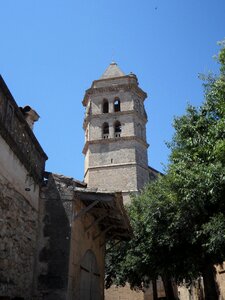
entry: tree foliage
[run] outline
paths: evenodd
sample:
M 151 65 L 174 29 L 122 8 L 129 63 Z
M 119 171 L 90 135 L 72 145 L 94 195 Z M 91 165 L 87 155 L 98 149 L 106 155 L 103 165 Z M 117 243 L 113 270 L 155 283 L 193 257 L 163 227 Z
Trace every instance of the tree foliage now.
M 131 241 L 122 243 L 111 249 L 107 257 L 106 272 L 106 282 L 109 286 L 113 281 L 117 284 L 122 285 L 128 280 L 132 287 L 141 288 L 159 275 L 174 278 L 178 281 L 183 279 L 190 280 L 197 278 L 200 274 L 206 277 L 206 268 L 209 272 L 211 266 L 225 260 L 225 45 L 222 43 L 222 48 L 218 56 L 218 60 L 220 64 L 220 73 L 217 77 L 211 75 L 205 78 L 205 102 L 198 108 L 189 105 L 184 115 L 174 120 L 175 134 L 169 146 L 171 150 L 170 159 L 166 174 L 154 182 L 149 184 L 139 196 L 133 197 L 131 204 L 127 209 L 134 232 L 134 237 Z

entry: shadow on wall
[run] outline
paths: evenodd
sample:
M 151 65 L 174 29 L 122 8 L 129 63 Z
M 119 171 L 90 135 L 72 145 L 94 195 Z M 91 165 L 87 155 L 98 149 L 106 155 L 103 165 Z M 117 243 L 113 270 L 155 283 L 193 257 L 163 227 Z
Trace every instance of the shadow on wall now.
M 70 246 L 70 239 L 71 231 L 69 219 L 69 212 L 72 211 L 72 204 L 70 201 L 71 209 L 70 211 L 66 206 L 68 201 L 63 201 L 60 197 L 56 184 L 51 174 L 48 174 L 48 178 L 46 186 L 43 190 L 41 201 L 42 210 L 41 221 L 42 223 L 40 236 L 42 237 L 40 243 L 44 246 L 40 249 L 38 258 L 39 268 L 38 283 L 37 285 L 38 291 L 42 293 L 42 299 L 50 300 L 51 299 L 65 299 L 67 290 Z

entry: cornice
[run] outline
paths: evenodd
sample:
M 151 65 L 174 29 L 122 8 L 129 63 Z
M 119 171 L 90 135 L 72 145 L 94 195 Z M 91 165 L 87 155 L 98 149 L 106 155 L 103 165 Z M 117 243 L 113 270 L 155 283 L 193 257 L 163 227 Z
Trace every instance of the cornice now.
M 83 128 L 85 131 L 89 122 L 90 124 L 91 119 L 102 119 L 102 120 L 125 115 L 134 115 L 139 118 L 143 121 L 144 125 L 148 122 L 147 115 L 140 114 L 140 113 L 134 110 L 128 110 L 124 111 L 114 112 L 108 113 L 92 114 L 87 116 L 84 120 L 83 124 Z
M 121 84 L 113 85 L 105 87 L 91 87 L 90 89 L 86 90 L 84 98 L 82 102 L 83 105 L 86 106 L 89 98 L 92 95 L 101 94 L 109 92 L 117 92 L 121 90 L 122 88 L 125 92 L 128 91 L 135 91 L 139 96 L 143 98 L 143 100 L 147 98 L 147 93 L 145 93 L 142 89 L 137 86 L 137 84 L 131 83 L 127 84 Z
M 127 162 L 127 163 L 111 164 L 107 164 L 99 166 L 89 166 L 85 172 L 84 177 L 87 175 L 88 171 L 93 170 L 101 170 L 106 168 L 108 169 L 112 168 L 110 169 L 126 166 L 124 167 L 129 166 L 137 166 L 142 168 L 143 169 L 147 170 L 149 172 L 148 166 L 144 166 L 139 164 L 140 163 L 134 162 Z
M 119 138 L 97 139 L 99 140 L 86 141 L 82 152 L 85 156 L 86 155 L 89 145 L 96 144 L 107 144 L 117 142 L 126 141 L 130 141 L 134 140 L 138 142 L 144 146 L 144 147 L 148 148 L 149 146 L 149 144 L 145 142 L 145 141 L 138 137 L 134 136 L 129 136 L 123 137 L 123 136 Z
M 44 170 L 45 162 L 47 160 L 47 156 L 41 147 L 34 134 L 25 120 L 23 115 L 10 92 L 2 77 L 0 76 L 1 103 L 0 116 L 0 134 L 23 165 L 26 167 L 29 176 L 33 177 L 34 181 L 38 183 L 42 180 L 42 174 Z

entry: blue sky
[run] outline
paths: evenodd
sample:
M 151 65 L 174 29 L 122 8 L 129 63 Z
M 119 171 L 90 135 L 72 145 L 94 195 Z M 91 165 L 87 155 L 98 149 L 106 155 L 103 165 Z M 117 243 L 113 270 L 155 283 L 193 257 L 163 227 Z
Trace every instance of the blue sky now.
M 112 60 L 116 61 L 122 70 L 127 74 L 131 71 L 138 76 L 141 88 L 147 92 L 146 108 L 148 115 L 147 136 L 149 144 L 149 164 L 162 172 L 169 153 L 164 141 L 170 141 L 173 133 L 172 123 L 174 117 L 183 114 L 187 104 L 200 105 L 203 100 L 202 82 L 198 78 L 198 74 L 218 70 L 218 66 L 213 57 L 218 51 L 217 41 L 225 38 L 225 0 L 219 0 L 119 0 L 88 0 L 0 0 L 1 17 L 0 22 L 0 71 L 19 106 L 30 105 L 40 114 L 41 118 L 35 126 L 35 134 L 48 156 L 47 170 L 81 179 L 83 178 L 83 157 L 82 152 L 84 137 L 82 126 L 84 114 L 84 109 L 81 102 L 86 89 L 90 87 L 92 81 L 99 78 Z

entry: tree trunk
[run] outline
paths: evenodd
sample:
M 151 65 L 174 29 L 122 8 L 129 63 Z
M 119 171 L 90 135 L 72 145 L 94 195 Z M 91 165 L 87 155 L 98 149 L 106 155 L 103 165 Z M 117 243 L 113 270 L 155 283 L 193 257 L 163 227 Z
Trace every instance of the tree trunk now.
M 213 265 L 209 264 L 208 264 L 203 268 L 202 273 L 204 285 L 205 300 L 218 300 L 218 297 L 216 284 L 214 276 L 215 270 Z
M 174 293 L 172 283 L 170 278 L 169 280 L 167 276 L 162 276 L 162 278 L 164 286 L 166 297 L 167 300 L 176 300 L 176 296 L 175 298 Z
M 157 283 L 155 278 L 154 280 L 152 280 L 153 294 L 153 300 L 157 300 L 158 299 L 157 288 Z

